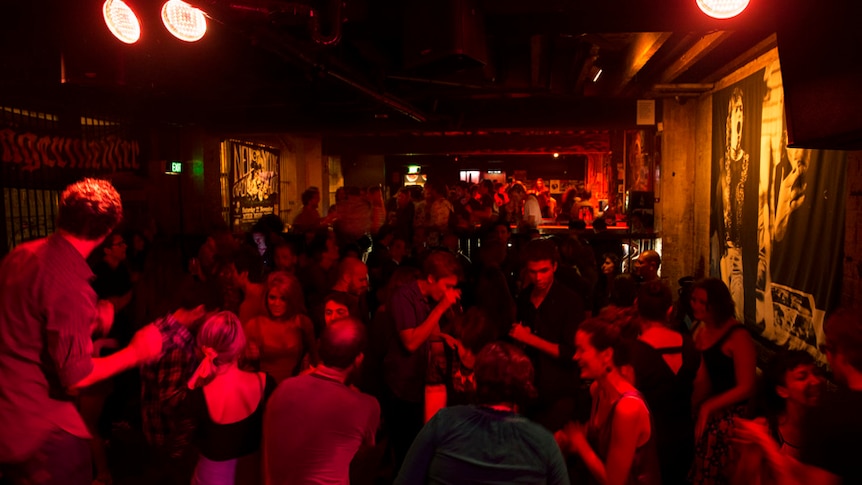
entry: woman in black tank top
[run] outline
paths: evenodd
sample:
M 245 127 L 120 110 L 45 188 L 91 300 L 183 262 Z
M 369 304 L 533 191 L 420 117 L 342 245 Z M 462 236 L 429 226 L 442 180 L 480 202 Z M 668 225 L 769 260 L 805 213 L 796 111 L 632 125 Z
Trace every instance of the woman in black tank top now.
M 735 306 L 727 286 L 720 279 L 708 278 L 695 283 L 691 301 L 694 317 L 698 322 L 694 335 L 695 346 L 702 352 L 702 361 L 695 383 L 692 408 L 696 410 L 695 433 L 695 460 L 690 478 L 694 484 L 726 484 L 732 473 L 728 437 L 733 425 L 733 418 L 740 416 L 746 402 L 753 394 L 755 387 L 756 355 L 752 339 L 742 324 L 735 319 Z

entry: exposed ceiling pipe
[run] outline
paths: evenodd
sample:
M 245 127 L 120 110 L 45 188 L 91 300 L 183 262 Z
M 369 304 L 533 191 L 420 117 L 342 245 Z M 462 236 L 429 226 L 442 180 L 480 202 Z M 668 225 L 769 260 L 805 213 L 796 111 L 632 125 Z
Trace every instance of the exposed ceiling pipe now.
M 247 1 L 240 3 L 230 3 L 229 8 L 238 11 L 251 12 L 270 16 L 276 14 L 288 14 L 296 16 L 307 15 L 311 37 L 316 43 L 326 46 L 332 46 L 340 42 L 342 35 L 342 25 L 344 21 L 342 14 L 344 4 L 343 0 L 331 0 L 334 7 L 331 24 L 331 31 L 329 35 L 323 35 L 321 31 L 321 22 L 322 12 L 314 8 L 309 4 L 279 1 Z
M 238 28 L 235 22 L 231 22 L 229 10 L 233 5 L 226 9 L 219 4 L 218 0 L 200 0 L 193 3 L 212 19 L 249 37 L 264 40 L 257 45 L 284 59 L 290 61 L 298 61 L 309 66 L 315 71 L 328 76 L 379 102 L 408 117 L 420 122 L 426 122 L 428 118 L 425 114 L 405 101 L 385 93 L 380 92 L 374 88 L 354 79 L 346 73 L 342 73 L 315 59 L 299 47 L 293 42 L 288 41 L 286 34 L 274 33 L 270 28 L 256 28 L 252 33 Z

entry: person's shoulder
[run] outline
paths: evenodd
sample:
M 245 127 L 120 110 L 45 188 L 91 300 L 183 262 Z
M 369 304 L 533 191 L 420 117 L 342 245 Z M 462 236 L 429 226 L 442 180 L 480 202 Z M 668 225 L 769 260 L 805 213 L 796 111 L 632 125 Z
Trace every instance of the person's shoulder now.
M 642 416 L 648 416 L 649 412 L 644 399 L 639 393 L 633 392 L 631 393 L 627 393 L 620 397 L 615 409 L 615 413 L 623 419 L 627 418 L 632 419 Z
M 559 280 L 555 279 L 550 290 L 552 293 L 554 299 L 569 305 L 578 304 L 583 306 L 583 297 L 569 286 Z
M 396 289 L 392 294 L 392 298 L 393 304 L 399 299 L 404 299 L 413 300 L 418 294 L 421 298 L 421 292 L 419 288 L 418 284 L 416 280 L 412 280 Z
M 290 400 L 299 397 L 301 393 L 300 389 L 306 388 L 311 383 L 308 379 L 313 379 L 310 375 L 306 374 L 290 377 L 277 384 L 271 396 L 271 400 L 276 401 L 284 399 L 285 400 Z M 270 375 L 267 375 L 267 379 L 269 379 Z

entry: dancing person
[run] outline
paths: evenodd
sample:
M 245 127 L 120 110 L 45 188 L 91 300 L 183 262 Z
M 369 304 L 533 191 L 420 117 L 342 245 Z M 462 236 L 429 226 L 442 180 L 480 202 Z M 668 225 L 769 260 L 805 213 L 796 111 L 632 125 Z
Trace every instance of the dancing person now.
M 574 336 L 579 324 L 585 317 L 583 301 L 579 295 L 555 280 L 558 257 L 556 245 L 551 240 L 535 240 L 528 243 L 524 253 L 526 264 L 525 270 L 530 284 L 517 299 L 517 311 L 519 322 L 512 325 L 509 335 L 516 341 L 524 344 L 535 368 L 538 396 L 527 415 L 552 431 L 560 428 L 576 409 L 580 386 L 577 369 L 572 359 L 575 352 Z
M 781 454 L 786 455 L 798 460 L 801 454 L 803 435 L 803 423 L 807 414 L 819 403 L 824 391 L 825 383 L 813 358 L 808 352 L 801 350 L 784 350 L 773 356 L 767 365 L 759 383 L 757 397 L 759 417 L 751 421 L 739 419 L 735 420 L 734 434 L 740 446 L 738 457 L 740 461 L 735 471 L 736 483 L 767 484 L 776 483 L 776 479 L 783 472 L 772 469 L 770 461 L 765 460 L 759 443 L 750 443 L 756 446 L 749 446 L 745 441 L 745 437 L 756 428 L 763 438 L 771 440 Z M 737 434 L 744 435 L 740 443 Z
M 753 341 L 743 325 L 736 320 L 734 301 L 726 284 L 717 278 L 706 278 L 695 283 L 691 301 L 695 320 L 699 321 L 694 331 L 693 337 L 696 347 L 702 354 L 701 365 L 697 373 L 692 401 L 696 416 L 695 425 L 695 461 L 690 477 L 695 484 L 726 484 L 731 472 L 730 448 L 728 442 L 733 423 L 733 418 L 741 416 L 748 400 L 755 393 L 756 355 Z
M 239 369 L 238 362 L 245 348 L 246 342 L 239 318 L 230 312 L 220 312 L 208 318 L 197 334 L 197 347 L 205 357 L 188 383 L 191 391 L 185 404 L 187 411 L 195 423 L 194 441 L 201 452 L 192 479 L 192 485 L 230 485 L 252 481 L 254 476 L 237 478 L 237 465 L 241 459 L 248 459 L 253 463 L 253 454 L 260 449 L 265 402 L 276 386 L 275 380 L 262 372 L 247 372 Z M 250 466 L 249 470 L 259 470 L 259 464 Z
M 278 386 L 268 404 L 264 418 L 264 482 L 270 485 L 308 483 L 349 483 L 349 471 L 351 460 L 361 448 L 373 446 L 380 419 L 380 406 L 374 398 L 345 384 L 358 370 L 363 360 L 366 341 L 364 325 L 354 318 L 348 317 L 325 327 L 320 340 L 321 363 L 313 373 L 287 379 Z
M 649 485 L 661 483 L 654 433 L 649 410 L 643 397 L 623 375 L 623 366 L 629 365 L 629 349 L 620 337 L 619 327 L 596 317 L 582 322 L 575 337 L 576 352 L 575 358 L 581 370 L 581 378 L 594 381 L 590 387 L 592 409 L 587 426 L 571 422 L 555 435 L 561 448 L 569 453 L 574 453 L 581 457 L 596 483 L 618 485 L 630 484 Z
M 477 405 L 464 405 L 441 409 L 422 429 L 410 449 L 395 483 L 400 484 L 432 483 L 521 484 L 533 483 L 568 484 L 568 477 L 561 453 L 549 431 L 518 414 L 525 401 L 535 395 L 532 363 L 522 351 L 513 345 L 501 342 L 486 345 L 477 355 L 475 365 L 476 391 Z
M 298 280 L 294 277 L 284 274 L 282 277 L 271 279 L 265 292 L 266 298 L 265 302 L 266 314 L 253 319 L 245 325 L 245 333 L 248 341 L 246 356 L 250 361 L 259 363 L 260 370 L 270 375 L 279 383 L 291 376 L 298 374 L 305 354 L 309 353 L 311 364 L 317 363 L 313 324 L 306 314 L 301 290 Z
M 769 433 L 767 427 L 755 425 L 748 421 L 737 419 L 733 439 L 745 443 L 758 445 L 775 478 L 775 482 L 781 485 L 821 484 L 830 485 L 862 483 L 862 470 L 858 465 L 858 458 L 862 452 L 859 437 L 862 432 L 862 422 L 859 418 L 858 408 L 862 403 L 862 344 L 862 308 L 841 308 L 828 317 L 824 325 L 825 340 L 821 349 L 825 354 L 838 387 L 835 392 L 825 393 L 818 404 L 807 410 L 802 421 L 801 434 L 796 444 L 800 446 L 798 461 L 789 453 L 783 453 L 777 442 Z
M 684 485 L 693 459 L 693 433 L 694 425 L 691 415 L 691 399 L 693 391 L 693 383 L 699 367 L 701 357 L 690 336 L 671 329 L 668 320 L 673 301 L 670 289 L 661 280 L 640 284 L 636 301 L 639 335 L 632 345 L 632 365 L 634 372 L 636 388 L 642 393 L 649 407 L 653 421 L 662 475 L 662 483 L 669 485 Z
M 127 347 L 107 357 L 92 358 L 91 325 L 97 318 L 97 295 L 90 285 L 93 274 L 85 259 L 99 246 L 118 224 L 122 216 L 122 206 L 119 194 L 107 180 L 85 179 L 67 187 L 60 196 L 55 233 L 48 237 L 20 245 L 5 257 L 0 265 L 0 383 L 0 472 L 14 484 L 24 483 L 90 485 L 92 480 L 89 434 L 69 392 L 86 387 L 153 358 L 161 352 L 161 340 L 150 330 L 138 332 Z

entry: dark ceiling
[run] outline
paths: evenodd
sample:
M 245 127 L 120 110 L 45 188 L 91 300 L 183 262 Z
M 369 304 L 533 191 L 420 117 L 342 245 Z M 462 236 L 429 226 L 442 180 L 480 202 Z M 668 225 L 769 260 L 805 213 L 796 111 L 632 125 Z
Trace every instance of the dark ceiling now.
M 712 83 L 741 66 L 740 62 L 776 46 L 772 9 L 778 0 L 752 0 L 748 10 L 734 20 L 718 21 L 706 18 L 690 0 L 349 0 L 285 2 L 261 0 L 197 0 L 193 2 L 210 16 L 208 34 L 198 43 L 186 44 L 169 37 L 155 16 L 144 16 L 142 41 L 131 47 L 114 40 L 101 21 L 101 0 L 36 0 L 6 3 L 0 23 L 0 98 L 6 105 L 65 107 L 71 111 L 202 125 L 210 129 L 241 131 L 323 131 L 332 133 L 530 129 L 553 127 L 606 129 L 634 124 L 635 99 L 675 97 L 682 101 L 710 89 Z M 159 0 L 126 0 L 138 10 L 159 13 Z M 590 79 L 596 67 L 604 71 L 596 83 Z

